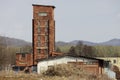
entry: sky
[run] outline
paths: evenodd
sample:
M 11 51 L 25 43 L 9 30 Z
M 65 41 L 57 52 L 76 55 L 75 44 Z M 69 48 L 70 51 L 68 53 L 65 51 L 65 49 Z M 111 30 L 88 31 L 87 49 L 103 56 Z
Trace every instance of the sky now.
M 67 42 L 75 40 L 82 40 L 94 42 L 102 42 L 107 41 L 114 38 L 120 39 L 120 0 L 0 0 L 0 35 L 9 37 L 14 38 L 22 39 L 26 41 L 32 42 L 32 25 L 33 11 L 32 4 L 49 5 L 53 5 L 56 7 L 54 11 L 56 24 L 55 22 L 56 28 L 56 41 L 63 41 Z

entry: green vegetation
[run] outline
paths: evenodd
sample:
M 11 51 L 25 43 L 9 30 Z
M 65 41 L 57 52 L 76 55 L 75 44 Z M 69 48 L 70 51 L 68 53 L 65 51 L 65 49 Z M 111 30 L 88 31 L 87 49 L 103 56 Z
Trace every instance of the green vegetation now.
M 120 46 L 94 46 L 95 50 L 94 48 L 94 52 L 96 55 L 97 56 L 103 57 L 101 56 L 108 57 L 118 57 L 119 56 L 120 58 Z
M 16 52 L 24 51 L 22 52 L 26 51 L 24 52 L 28 51 L 27 52 L 31 49 L 31 46 L 25 45 L 27 46 L 19 47 L 15 47 L 11 46 L 13 47 L 9 46 L 8 46 L 6 38 L 0 37 L 0 71 L 3 70 L 7 69 L 5 68 L 11 65 L 15 65 L 15 60 L 16 62 L 15 58 L 16 60 Z M 10 43 L 9 42 L 9 44 L 10 44 Z
M 61 46 L 57 46 L 60 48 L 61 52 L 68 54 L 77 55 L 85 56 L 92 57 L 115 57 L 120 56 L 120 46 L 104 46 L 100 45 L 96 46 L 91 46 L 85 45 L 81 42 L 77 42 L 79 43 L 75 46 L 67 45 Z
M 61 51 L 62 52 L 64 53 L 68 53 L 69 49 L 73 46 L 69 45 L 65 45 L 63 46 L 57 46 Z

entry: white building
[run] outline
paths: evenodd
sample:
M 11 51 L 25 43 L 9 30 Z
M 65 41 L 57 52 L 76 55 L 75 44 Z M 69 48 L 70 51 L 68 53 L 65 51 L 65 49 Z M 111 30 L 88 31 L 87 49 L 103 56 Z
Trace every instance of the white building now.
M 53 57 L 48 59 L 38 60 L 37 68 L 37 72 L 40 73 L 41 73 L 47 70 L 49 68 L 47 67 L 53 66 L 58 64 L 62 64 L 65 63 L 63 64 L 72 63 L 79 63 L 80 66 L 83 65 L 85 69 L 89 71 L 90 72 L 92 72 L 98 74 L 102 74 L 103 72 L 104 65 L 104 61 L 99 59 L 87 57 L 80 56 L 80 57 L 66 56 L 61 56 L 57 57 Z

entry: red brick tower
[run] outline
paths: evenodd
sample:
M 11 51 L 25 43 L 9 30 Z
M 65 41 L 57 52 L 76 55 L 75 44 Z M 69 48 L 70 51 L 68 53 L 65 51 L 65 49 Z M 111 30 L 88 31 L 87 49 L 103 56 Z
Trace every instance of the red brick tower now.
M 46 58 L 50 56 L 54 55 L 55 49 L 55 28 L 54 13 L 54 8 L 56 7 L 52 6 L 46 5 L 48 6 L 42 5 L 38 5 L 34 4 L 33 7 L 33 61 L 35 65 L 37 63 L 35 62 L 37 59 Z

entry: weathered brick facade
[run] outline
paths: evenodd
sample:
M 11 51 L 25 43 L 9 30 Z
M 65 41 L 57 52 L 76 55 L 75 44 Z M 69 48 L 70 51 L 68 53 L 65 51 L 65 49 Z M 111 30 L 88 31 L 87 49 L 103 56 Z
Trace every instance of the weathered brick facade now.
M 32 45 L 33 49 L 33 53 L 31 54 L 25 54 L 26 58 L 25 56 L 24 59 L 21 59 L 21 58 L 23 54 L 23 53 L 16 54 L 16 66 L 26 66 L 35 65 L 37 64 L 36 60 L 39 59 L 44 58 L 48 58 L 49 56 L 53 56 L 58 54 L 56 53 L 55 52 L 55 27 L 54 12 L 54 8 L 56 7 L 52 6 L 38 5 L 34 4 L 33 7 L 33 14 L 32 27 L 33 33 L 32 31 L 33 41 Z
M 46 58 L 50 56 L 53 56 L 55 51 L 55 28 L 54 13 L 54 8 L 56 7 L 52 6 L 37 5 L 33 5 L 33 54 L 34 64 L 36 64 L 36 61 L 37 59 Z
M 21 53 L 16 53 L 16 66 L 26 67 L 27 66 L 32 66 L 33 64 L 33 55 L 30 53 L 23 53 L 19 52 Z

